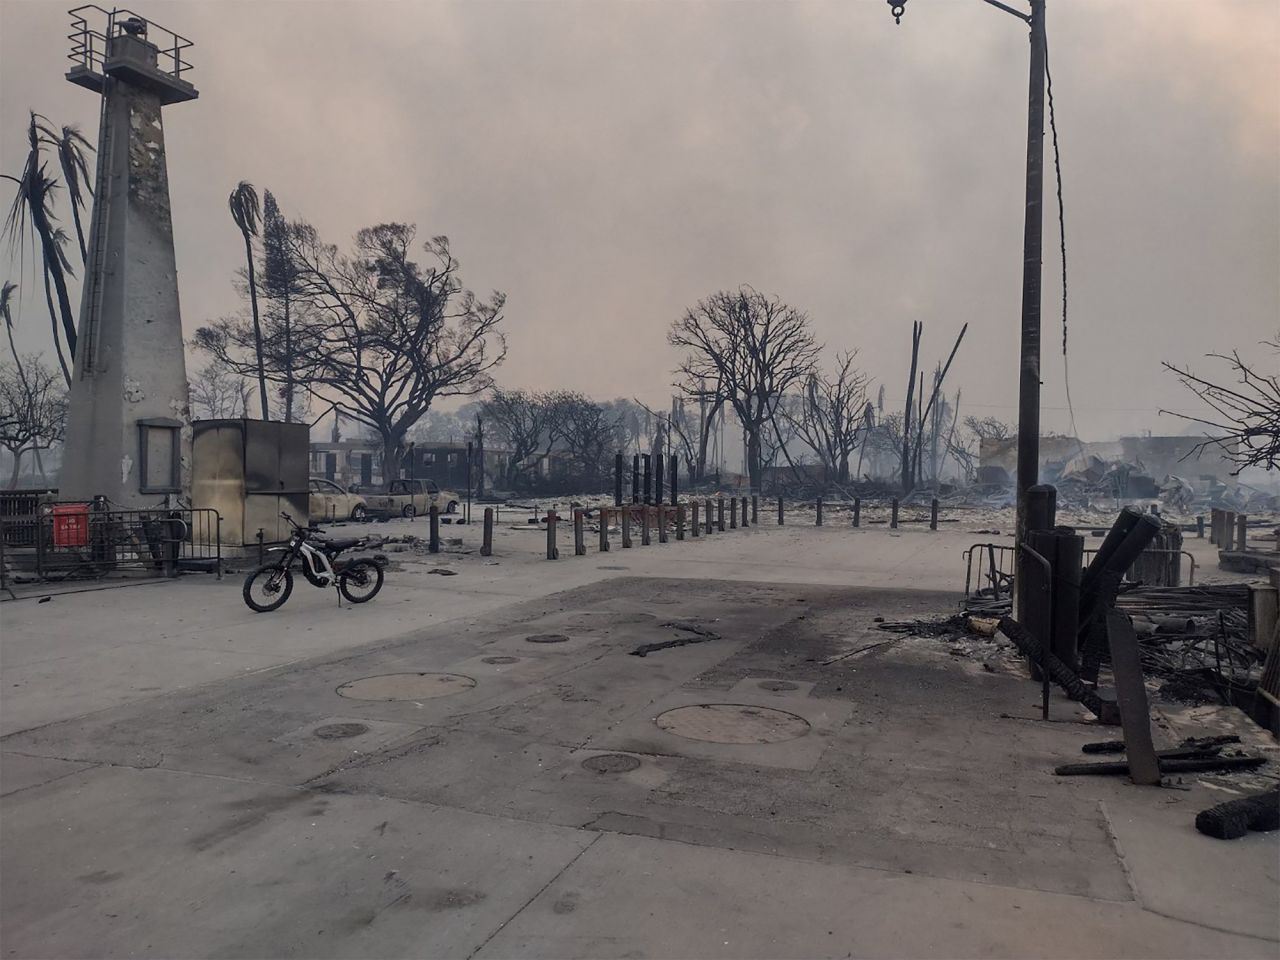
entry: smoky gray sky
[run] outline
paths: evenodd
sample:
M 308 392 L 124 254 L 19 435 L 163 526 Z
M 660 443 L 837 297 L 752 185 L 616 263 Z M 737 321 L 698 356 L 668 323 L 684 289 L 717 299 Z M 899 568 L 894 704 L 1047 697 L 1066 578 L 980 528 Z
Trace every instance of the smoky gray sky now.
M 344 245 L 358 227 L 392 219 L 418 223 L 421 235 L 448 234 L 469 287 L 506 291 L 509 356 L 497 379 L 509 387 L 578 389 L 603 399 L 624 395 L 663 405 L 677 357 L 664 340 L 669 323 L 702 295 L 748 283 L 806 310 L 829 353 L 857 347 L 863 365 L 896 406 L 904 394 L 912 320 L 924 321 L 924 362 L 943 360 L 963 322 L 971 326 L 948 383 L 963 390 L 961 413 L 1015 418 L 1029 43 L 1024 25 L 978 0 L 911 0 L 898 27 L 883 0 L 790 2 L 294 0 L 135 2 L 137 12 L 192 39 L 198 101 L 164 110 L 184 324 L 187 330 L 239 306 L 230 280 L 244 253 L 225 199 L 240 178 L 275 192 L 287 216 L 310 219 L 327 239 Z M 1280 332 L 1280 3 L 1275 0 L 1048 0 L 1049 48 L 1065 181 L 1069 273 L 1071 388 L 1081 435 L 1092 440 L 1143 429 L 1180 434 L 1185 423 L 1155 414 L 1158 408 L 1197 409 L 1160 360 L 1216 368 L 1202 354 L 1237 348 L 1274 370 L 1280 361 L 1257 343 Z M 96 134 L 97 98 L 65 81 L 68 16 L 54 0 L 0 0 L 0 169 L 19 173 L 28 108 Z M 1056 210 L 1051 169 L 1046 179 L 1043 427 L 1066 431 Z M 23 286 L 19 340 L 25 348 L 50 350 L 41 288 L 6 261 Z

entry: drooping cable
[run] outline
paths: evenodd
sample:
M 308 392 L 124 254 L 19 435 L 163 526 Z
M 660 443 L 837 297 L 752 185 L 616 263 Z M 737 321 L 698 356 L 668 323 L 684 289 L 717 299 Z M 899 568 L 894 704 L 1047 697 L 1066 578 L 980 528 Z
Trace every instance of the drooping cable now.
M 1049 120 L 1053 148 L 1059 228 L 1062 289 L 1062 349 L 1064 373 L 1064 387 L 1072 434 L 1080 445 L 1070 388 L 1068 345 L 1068 292 L 1065 223 L 1061 163 L 1051 73 L 1049 65 L 1047 36 L 1044 50 Z M 1085 452 L 1081 443 L 1080 452 Z

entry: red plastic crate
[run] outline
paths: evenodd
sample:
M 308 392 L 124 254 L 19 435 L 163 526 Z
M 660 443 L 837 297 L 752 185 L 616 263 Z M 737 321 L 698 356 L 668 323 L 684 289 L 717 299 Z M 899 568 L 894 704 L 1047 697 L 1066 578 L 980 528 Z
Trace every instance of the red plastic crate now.
M 55 504 L 52 509 L 53 523 L 53 542 L 55 547 L 86 547 L 89 542 L 89 504 Z

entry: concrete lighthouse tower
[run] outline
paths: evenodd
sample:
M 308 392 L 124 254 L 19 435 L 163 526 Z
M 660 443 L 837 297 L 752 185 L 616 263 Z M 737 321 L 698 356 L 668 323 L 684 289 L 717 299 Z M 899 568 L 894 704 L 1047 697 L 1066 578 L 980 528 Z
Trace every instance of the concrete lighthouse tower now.
M 66 79 L 102 95 L 95 198 L 81 304 L 59 498 L 86 500 L 101 494 L 118 508 L 133 509 L 162 505 L 189 486 L 190 422 L 161 107 L 196 99 L 197 90 L 181 76 L 189 66 L 182 57 L 190 42 L 131 13 L 90 6 L 73 10 L 73 66 Z

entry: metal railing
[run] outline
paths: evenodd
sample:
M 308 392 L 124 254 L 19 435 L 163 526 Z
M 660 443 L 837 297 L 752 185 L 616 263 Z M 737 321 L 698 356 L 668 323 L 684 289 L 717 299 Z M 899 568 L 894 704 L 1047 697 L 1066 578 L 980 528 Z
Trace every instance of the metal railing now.
M 71 32 L 67 35 L 72 45 L 67 58 L 75 64 L 96 73 L 103 73 L 109 39 L 124 34 L 137 35 L 158 49 L 158 71 L 180 80 L 183 71 L 192 69 L 192 64 L 183 58 L 182 52 L 193 46 L 193 42 L 127 9 L 117 8 L 109 11 L 95 4 L 87 4 L 68 11 L 71 21 Z
M 981 597 L 995 601 L 1011 598 L 1015 574 L 1014 567 L 1016 550 L 1013 545 L 989 543 L 975 543 L 963 552 L 966 567 L 964 597 L 965 601 L 975 597 Z M 1196 563 L 1194 556 L 1186 550 L 1149 549 L 1143 555 L 1180 555 L 1189 559 L 1188 586 L 1195 586 Z M 1084 566 L 1088 566 L 1091 558 L 1098 552 L 1096 548 L 1084 549 Z
M 996 601 L 1011 597 L 1013 588 L 1015 549 L 1011 544 L 975 543 L 963 552 L 966 565 L 966 572 L 964 596 L 966 601 L 971 597 L 984 596 Z
M 77 514 L 68 527 L 68 517 L 54 513 L 55 503 L 44 502 L 33 513 L 0 515 L 0 570 L 6 585 L 26 579 L 49 581 L 103 578 L 109 576 L 174 576 L 185 570 L 211 572 L 222 578 L 221 517 L 214 509 L 165 508 L 133 510 L 91 508 Z
M 1189 551 L 1183 550 L 1152 548 L 1148 547 L 1139 557 L 1160 556 L 1171 556 L 1176 555 L 1185 556 L 1190 562 L 1190 568 L 1188 572 L 1188 586 L 1194 586 L 1195 582 L 1196 561 L 1194 557 Z M 1098 553 L 1097 548 L 1089 548 L 1084 550 L 1084 563 L 1087 568 L 1092 557 Z M 1124 580 L 1131 582 L 1127 571 Z

